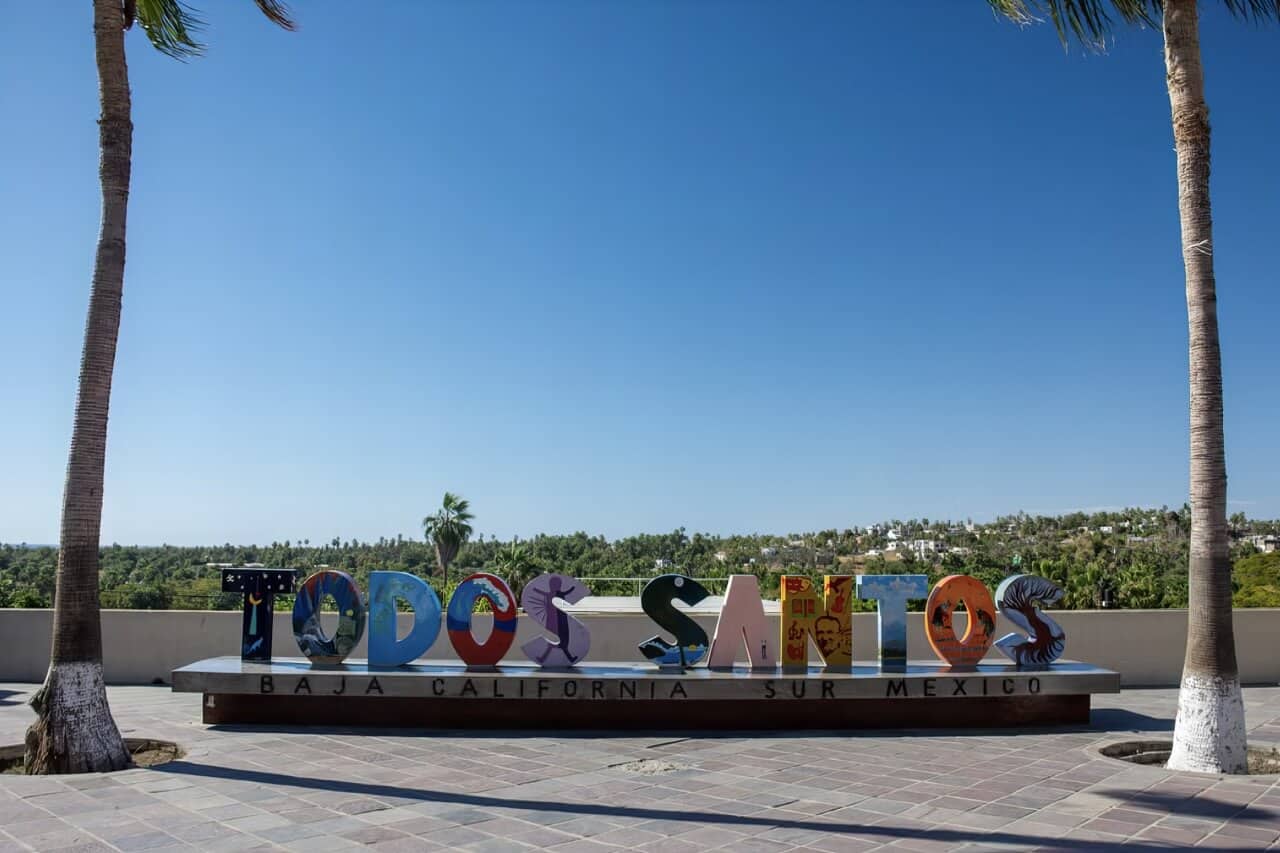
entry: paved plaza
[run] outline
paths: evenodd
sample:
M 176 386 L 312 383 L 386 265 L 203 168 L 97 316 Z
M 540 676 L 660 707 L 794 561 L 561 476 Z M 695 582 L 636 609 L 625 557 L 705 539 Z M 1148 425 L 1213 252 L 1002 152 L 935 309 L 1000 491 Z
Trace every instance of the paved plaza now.
M 46 778 L 0 775 L 0 850 L 192 850 L 289 849 L 317 852 L 368 846 L 379 851 L 550 849 L 567 853 L 628 849 L 662 851 L 1054 850 L 1078 851 L 1191 846 L 1217 850 L 1280 850 L 1280 777 L 1201 777 L 1117 762 L 1097 756 L 1098 746 L 1142 734 L 1169 738 L 1177 698 L 1174 690 L 1137 690 L 1096 698 L 1091 727 L 1011 732 L 885 732 L 768 736 L 668 733 L 602 735 L 378 731 L 201 725 L 198 695 L 171 693 L 167 687 L 116 687 L 109 694 L 125 736 L 173 739 L 188 749 L 187 757 L 162 767 L 105 775 Z M 1246 689 L 1247 711 L 1255 742 L 1280 743 L 1280 686 Z M 25 703 L 34 685 L 0 684 L 0 744 L 18 743 L 32 715 Z

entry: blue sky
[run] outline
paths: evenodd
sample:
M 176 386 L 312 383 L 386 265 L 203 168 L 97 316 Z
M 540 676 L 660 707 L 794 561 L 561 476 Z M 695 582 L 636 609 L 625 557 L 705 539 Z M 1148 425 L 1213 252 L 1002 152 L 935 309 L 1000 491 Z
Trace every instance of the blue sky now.
M 583 530 L 615 536 L 643 531 L 788 532 L 911 516 L 958 517 L 1124 505 L 1181 505 L 1186 495 L 1186 330 L 1171 135 L 1158 33 L 1122 31 L 1105 57 L 1063 51 L 1049 26 L 1022 30 L 993 18 L 983 3 L 570 2 L 380 2 L 367 20 L 339 2 L 296 3 L 297 34 L 274 30 L 245 3 L 205 3 L 207 57 L 177 64 L 129 33 L 136 138 L 125 303 L 112 407 L 103 542 L 208 543 L 413 535 L 446 488 L 471 498 L 481 531 L 504 535 Z M 0 541 L 54 541 L 99 203 L 96 182 L 96 93 L 88 3 L 60 13 L 6 0 L 0 47 L 0 198 L 0 406 Z M 1212 11 L 1202 33 L 1214 135 L 1213 181 L 1232 511 L 1280 517 L 1280 454 L 1276 453 L 1280 175 L 1275 158 L 1280 30 L 1239 25 Z

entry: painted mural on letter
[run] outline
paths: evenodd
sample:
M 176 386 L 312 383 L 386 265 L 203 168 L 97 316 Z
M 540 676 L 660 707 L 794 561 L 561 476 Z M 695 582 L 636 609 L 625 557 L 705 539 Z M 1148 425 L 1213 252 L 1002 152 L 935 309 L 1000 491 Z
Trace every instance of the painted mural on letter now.
M 783 576 L 780 583 L 781 602 L 780 641 L 782 666 L 790 668 L 808 667 L 808 638 L 812 636 L 825 664 L 834 667 L 846 667 L 852 665 L 852 636 L 851 625 L 852 597 L 854 580 L 852 576 L 825 576 L 823 595 L 821 601 L 811 580 L 803 576 Z
M 241 656 L 243 660 L 268 661 L 272 656 L 272 645 L 274 602 L 276 595 L 293 593 L 297 575 L 293 570 L 275 569 L 224 569 L 221 574 L 221 589 L 225 592 L 244 593 L 243 610 Z
M 658 626 L 672 634 L 676 640 L 674 644 L 657 635 L 638 644 L 638 648 L 645 657 L 661 666 L 676 667 L 688 667 L 694 665 L 706 655 L 708 648 L 707 633 L 691 618 L 674 607 L 673 600 L 678 599 L 691 607 L 709 596 L 709 592 L 692 578 L 675 574 L 657 576 L 647 584 L 641 594 L 642 609 Z
M 997 589 L 996 604 L 1000 612 L 1010 621 L 1027 633 L 1025 637 L 1017 633 L 1010 633 L 996 641 L 995 645 L 1004 654 L 1020 666 L 1035 667 L 1048 666 L 1065 652 L 1065 633 L 1059 624 L 1040 610 L 1036 605 L 1053 606 L 1063 598 L 1063 591 L 1049 580 L 1034 575 L 1017 575 L 1004 580 Z
M 907 664 L 907 626 L 906 622 L 907 604 L 909 600 L 926 598 L 929 590 L 928 580 L 926 575 L 858 575 L 857 580 L 857 594 L 860 599 L 875 600 L 877 605 L 879 648 L 879 658 L 881 669 L 891 671 L 905 671 Z
M 370 574 L 369 595 L 369 663 L 373 666 L 400 666 L 424 655 L 439 635 L 442 618 L 441 603 L 434 589 L 424 580 L 406 572 L 375 571 Z M 412 609 L 414 616 L 412 628 L 404 639 L 397 640 L 397 614 L 396 599 L 405 600 Z
M 590 594 L 589 588 L 579 581 L 561 574 L 543 574 L 528 583 L 522 592 L 521 604 L 528 617 L 555 635 L 558 640 L 554 643 L 542 637 L 536 637 L 520 647 L 523 652 L 532 662 L 548 668 L 574 666 L 587 655 L 590 645 L 590 634 L 585 624 L 553 604 L 557 598 L 573 604 Z
M 313 574 L 304 581 L 296 596 L 292 617 L 293 633 L 300 649 L 314 664 L 331 665 L 340 664 L 358 644 L 364 632 L 366 615 L 364 602 L 354 581 L 347 573 L 333 570 L 324 570 Z M 334 597 L 338 613 L 338 625 L 332 637 L 326 636 L 321 625 L 320 617 L 322 600 L 326 595 Z
M 514 641 L 517 621 L 517 609 L 514 595 L 505 581 L 493 574 L 481 572 L 470 575 L 459 584 L 447 606 L 446 627 L 450 641 L 461 660 L 469 666 L 494 666 L 502 659 Z M 477 642 L 471 630 L 472 617 L 475 605 L 480 598 L 487 599 L 493 611 L 493 629 L 483 644 Z
M 970 668 L 982 660 L 994 641 L 996 608 L 989 591 L 981 581 L 969 575 L 949 575 L 939 581 L 930 593 L 925 610 L 925 625 L 928 641 L 936 654 L 952 666 Z M 953 625 L 953 614 L 963 601 L 968 617 L 964 637 L 957 638 Z

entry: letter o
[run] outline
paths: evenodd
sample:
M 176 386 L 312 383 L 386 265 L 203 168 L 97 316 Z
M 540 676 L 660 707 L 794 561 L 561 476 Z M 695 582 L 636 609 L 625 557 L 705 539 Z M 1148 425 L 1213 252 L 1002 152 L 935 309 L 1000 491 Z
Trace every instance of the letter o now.
M 926 632 L 930 645 L 939 658 L 954 667 L 973 667 L 981 661 L 994 641 L 996 609 L 991 594 L 980 580 L 968 575 L 950 575 L 939 581 L 929 595 L 924 616 Z M 965 604 L 968 616 L 968 624 L 963 637 L 957 639 L 952 623 L 952 614 L 962 600 Z
M 313 574 L 304 581 L 296 596 L 292 616 L 293 633 L 300 650 L 313 664 L 330 665 L 340 664 L 356 647 L 364 633 L 366 615 L 364 602 L 354 580 L 346 573 L 333 570 L 324 570 Z M 321 601 L 327 595 L 332 596 L 338 606 L 338 626 L 332 638 L 325 635 L 320 620 Z
M 516 600 L 508 585 L 499 576 L 482 572 L 470 575 L 457 587 L 447 606 L 446 625 L 449 639 L 460 659 L 469 666 L 492 666 L 497 664 L 507 652 L 514 641 L 517 621 Z M 476 602 L 482 598 L 488 601 L 493 611 L 493 629 L 483 644 L 477 642 L 471 631 L 472 614 Z

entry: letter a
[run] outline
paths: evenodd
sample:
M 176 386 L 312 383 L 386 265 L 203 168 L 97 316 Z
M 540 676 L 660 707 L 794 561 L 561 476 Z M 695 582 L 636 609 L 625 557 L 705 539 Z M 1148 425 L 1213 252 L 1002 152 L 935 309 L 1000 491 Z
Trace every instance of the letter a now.
M 732 668 L 741 643 L 745 640 L 748 658 L 752 668 L 776 668 L 776 658 L 771 647 L 771 638 L 756 575 L 734 574 L 729 579 L 724 602 L 718 619 L 710 648 L 708 666 L 712 668 Z

